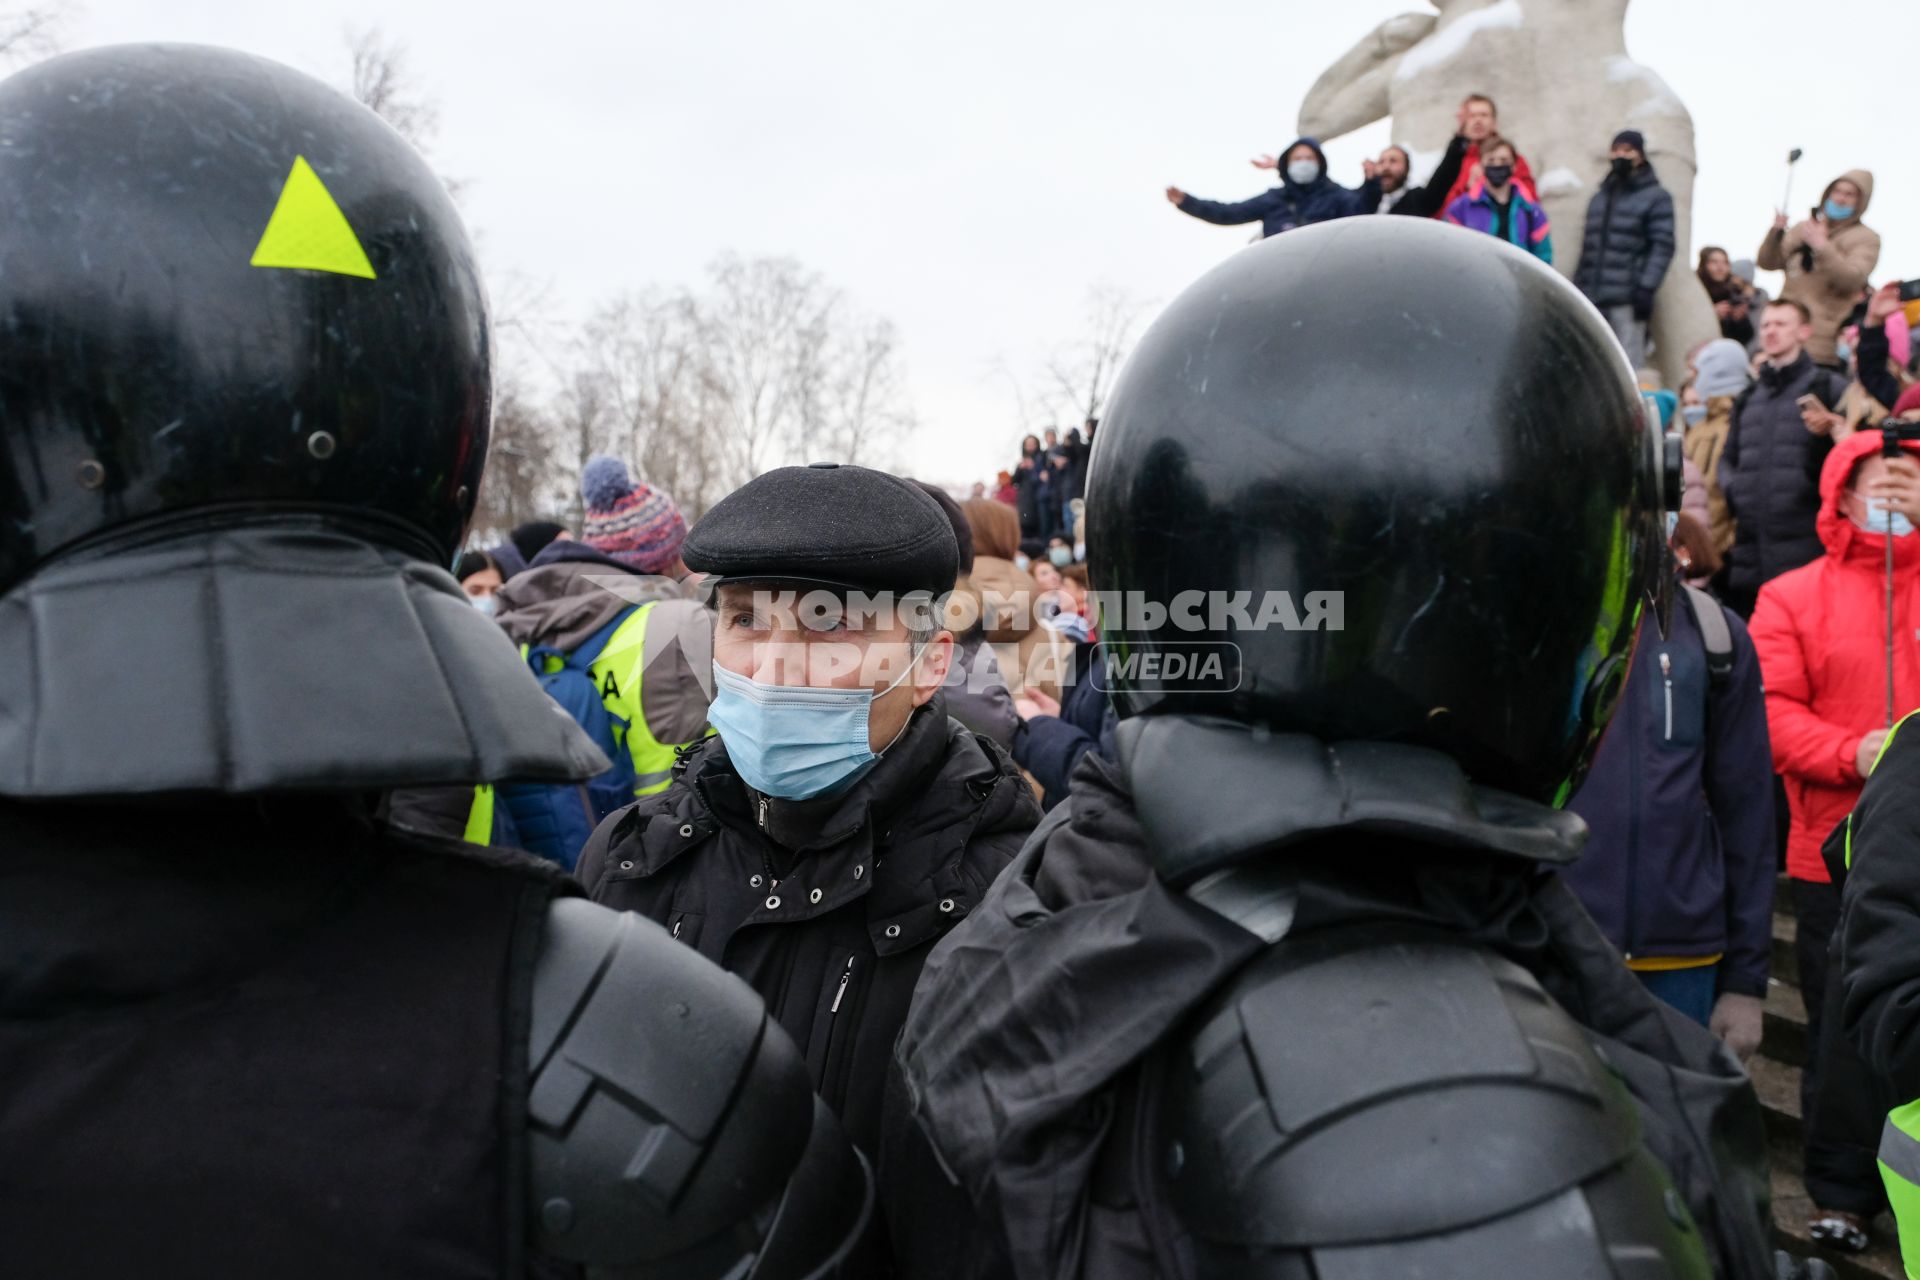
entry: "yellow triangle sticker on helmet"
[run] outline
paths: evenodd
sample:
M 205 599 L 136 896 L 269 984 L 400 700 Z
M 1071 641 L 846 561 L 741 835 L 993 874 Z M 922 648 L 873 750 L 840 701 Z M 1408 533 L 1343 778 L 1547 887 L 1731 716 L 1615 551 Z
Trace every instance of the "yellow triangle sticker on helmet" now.
M 342 211 L 304 157 L 297 156 L 249 264 L 255 267 L 307 269 L 371 279 L 377 278 L 369 260 Z

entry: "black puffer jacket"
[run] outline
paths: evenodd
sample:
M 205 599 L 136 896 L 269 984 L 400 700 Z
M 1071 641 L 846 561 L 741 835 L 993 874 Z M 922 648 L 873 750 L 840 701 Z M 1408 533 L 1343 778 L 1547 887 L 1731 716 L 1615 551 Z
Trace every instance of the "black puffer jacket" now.
M 1589 202 L 1580 260 L 1573 281 L 1597 307 L 1632 305 L 1638 292 L 1653 293 L 1665 276 L 1675 253 L 1675 214 L 1671 195 L 1660 185 L 1651 164 L 1641 166 L 1622 179 L 1610 174 Z
M 1720 484 L 1737 524 L 1728 582 L 1736 593 L 1750 593 L 1780 574 L 1820 558 L 1826 550 L 1817 533 L 1820 470 L 1832 445 L 1830 437 L 1809 433 L 1795 401 L 1811 393 L 1832 409 L 1845 389 L 1838 378 L 1816 367 L 1805 352 L 1783 369 L 1764 363 L 1758 380 L 1737 399 L 1720 469 Z
M 645 915 L 755 987 L 806 1056 L 817 1090 L 842 1118 L 854 1142 L 873 1154 L 888 1062 L 923 963 L 932 946 L 976 906 L 1041 817 L 1031 790 L 1003 749 L 951 720 L 940 696 L 918 711 L 901 741 L 844 795 L 810 802 L 770 801 L 752 792 L 734 771 L 721 738 L 711 737 L 682 754 L 670 789 L 609 816 L 588 842 L 576 872 L 596 902 Z

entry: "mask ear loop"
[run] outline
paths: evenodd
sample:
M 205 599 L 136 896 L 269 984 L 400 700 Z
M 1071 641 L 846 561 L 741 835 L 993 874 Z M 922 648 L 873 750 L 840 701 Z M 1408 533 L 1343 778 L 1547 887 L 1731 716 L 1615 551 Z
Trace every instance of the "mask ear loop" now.
M 930 646 L 925 644 L 916 644 L 910 640 L 913 654 L 905 670 L 883 690 L 873 696 L 875 701 L 900 686 L 913 671 Z M 876 758 L 884 757 L 904 736 L 913 719 L 910 712 L 895 737 L 876 753 Z

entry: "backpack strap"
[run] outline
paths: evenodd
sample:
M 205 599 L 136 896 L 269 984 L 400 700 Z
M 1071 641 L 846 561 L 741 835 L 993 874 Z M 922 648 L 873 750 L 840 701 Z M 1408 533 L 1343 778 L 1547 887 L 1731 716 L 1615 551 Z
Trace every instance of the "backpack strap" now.
M 1699 588 L 1687 585 L 1684 590 L 1703 638 L 1711 684 L 1716 689 L 1723 687 L 1730 679 L 1734 663 L 1734 653 L 1731 633 L 1721 606 L 1710 594 Z

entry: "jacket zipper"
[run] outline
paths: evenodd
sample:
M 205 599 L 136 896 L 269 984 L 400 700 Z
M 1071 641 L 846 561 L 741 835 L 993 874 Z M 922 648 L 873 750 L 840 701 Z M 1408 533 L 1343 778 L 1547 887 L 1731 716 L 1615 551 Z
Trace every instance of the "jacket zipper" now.
M 1626 917 L 1623 923 L 1623 959 L 1633 959 L 1635 941 L 1635 913 L 1637 905 L 1637 866 L 1640 802 L 1639 770 L 1629 768 L 1628 831 L 1626 894 Z M 1627 697 L 1629 742 L 1638 742 L 1640 701 L 1639 697 Z
M 767 827 L 767 819 L 769 804 L 765 797 L 760 797 L 757 802 L 757 821 L 760 828 L 764 831 Z
M 849 956 L 834 997 L 830 1007 L 830 1016 L 836 1015 L 841 1005 L 848 988 L 855 961 L 855 957 Z
M 670 936 L 675 939 L 679 937 L 684 917 L 675 920 L 672 926 Z
M 1673 716 L 1673 683 L 1671 675 L 1671 667 L 1670 656 L 1663 652 L 1660 656 L 1660 664 L 1663 676 L 1665 711 L 1665 740 L 1672 742 Z

